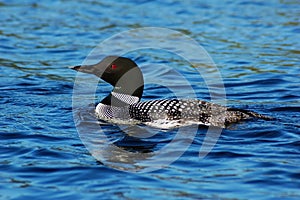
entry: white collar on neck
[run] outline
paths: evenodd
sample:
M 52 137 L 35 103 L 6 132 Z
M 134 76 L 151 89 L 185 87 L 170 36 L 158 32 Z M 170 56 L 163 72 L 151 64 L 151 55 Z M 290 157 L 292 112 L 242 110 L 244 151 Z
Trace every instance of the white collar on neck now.
M 111 92 L 112 96 L 113 96 L 119 99 L 119 100 L 124 102 L 130 105 L 135 103 L 139 102 L 139 98 L 135 96 L 133 96 L 126 94 L 119 93 L 115 92 Z

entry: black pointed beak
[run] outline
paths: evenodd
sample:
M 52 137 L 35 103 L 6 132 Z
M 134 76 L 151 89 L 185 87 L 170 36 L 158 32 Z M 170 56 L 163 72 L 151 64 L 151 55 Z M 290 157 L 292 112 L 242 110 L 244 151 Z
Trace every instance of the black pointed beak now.
M 79 65 L 75 66 L 70 66 L 69 68 L 73 70 L 85 73 L 93 74 L 97 75 L 95 74 L 99 73 L 96 67 L 94 66 L 96 65 Z
M 72 69 L 78 71 L 80 70 L 78 69 L 82 66 L 79 65 L 77 66 L 70 66 L 67 68 Z

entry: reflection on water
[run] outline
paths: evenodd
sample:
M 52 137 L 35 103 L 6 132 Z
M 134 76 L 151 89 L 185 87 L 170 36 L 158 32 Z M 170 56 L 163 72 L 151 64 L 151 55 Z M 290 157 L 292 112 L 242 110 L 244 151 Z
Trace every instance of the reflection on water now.
M 94 111 L 94 107 L 77 109 L 74 114 L 77 130 L 83 143 L 94 157 L 99 161 L 110 167 L 121 170 L 126 170 L 136 172 L 145 172 L 160 169 L 167 166 L 173 162 L 185 152 L 193 140 L 195 127 L 197 131 L 197 126 L 193 127 L 183 127 L 179 129 L 168 130 L 164 130 L 148 127 L 150 126 L 132 124 L 124 125 L 110 124 L 110 123 L 97 120 Z

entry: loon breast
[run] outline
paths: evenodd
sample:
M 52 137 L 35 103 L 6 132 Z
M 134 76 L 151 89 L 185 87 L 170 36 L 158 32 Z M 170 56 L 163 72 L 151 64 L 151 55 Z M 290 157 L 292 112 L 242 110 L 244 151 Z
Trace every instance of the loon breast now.
M 105 120 L 117 118 L 116 119 L 128 120 L 131 118 L 129 112 L 129 105 L 135 104 L 135 103 L 139 102 L 139 98 L 137 97 L 126 94 L 111 92 L 111 96 L 113 97 L 109 105 L 103 103 L 99 103 L 96 107 L 95 111 L 98 118 Z M 123 105 L 125 106 L 114 106 L 115 103 L 113 99 L 115 99 L 117 101 L 123 102 Z

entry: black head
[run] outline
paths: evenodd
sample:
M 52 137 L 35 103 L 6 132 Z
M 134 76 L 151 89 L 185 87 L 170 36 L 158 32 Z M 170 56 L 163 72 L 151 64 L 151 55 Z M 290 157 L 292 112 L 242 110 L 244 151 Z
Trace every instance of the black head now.
M 90 65 L 84 65 L 69 67 L 72 69 L 77 71 L 96 75 L 97 76 L 107 82 L 115 86 L 119 79 L 130 70 L 134 68 L 138 68 L 135 62 L 128 58 L 115 56 L 108 56 L 103 59 L 103 60 L 96 64 Z
M 114 86 L 115 86 L 114 91 L 141 97 L 142 95 L 144 82 L 143 81 L 143 77 L 142 73 L 135 62 L 129 58 L 114 56 L 108 56 L 98 63 L 97 64 L 89 65 L 72 66 L 70 68 L 77 71 L 96 75 L 100 78 Z

